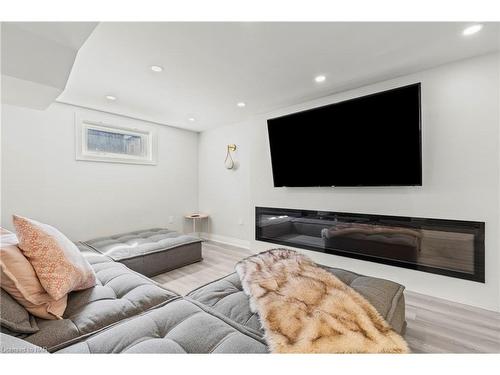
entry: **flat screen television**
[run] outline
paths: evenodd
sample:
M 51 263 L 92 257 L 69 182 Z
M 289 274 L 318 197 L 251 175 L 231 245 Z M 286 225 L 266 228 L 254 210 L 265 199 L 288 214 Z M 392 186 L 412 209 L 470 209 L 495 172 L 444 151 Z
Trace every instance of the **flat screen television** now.
M 267 120 L 274 183 L 274 187 L 338 186 L 422 186 L 421 132 L 420 83 L 418 83 L 288 115 Z

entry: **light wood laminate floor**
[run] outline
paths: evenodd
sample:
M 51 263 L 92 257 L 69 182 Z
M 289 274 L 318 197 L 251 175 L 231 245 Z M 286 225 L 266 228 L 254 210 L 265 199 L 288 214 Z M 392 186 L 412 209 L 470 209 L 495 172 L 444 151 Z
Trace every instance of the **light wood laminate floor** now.
M 250 250 L 218 243 L 205 241 L 202 245 L 202 252 L 203 260 L 199 262 L 153 277 L 155 281 L 161 284 L 166 288 L 183 295 L 196 288 L 228 274 L 234 272 L 234 266 L 240 260 L 252 254 Z
M 405 293 L 406 303 L 406 318 L 408 325 L 405 337 L 413 353 L 500 353 L 500 314 L 408 291 Z M 174 270 L 157 276 L 153 279 L 167 288 L 181 294 L 185 294 L 191 290 L 228 274 L 234 271 L 234 265 L 243 258 L 251 255 L 250 250 L 213 242 L 203 242 L 203 261 Z

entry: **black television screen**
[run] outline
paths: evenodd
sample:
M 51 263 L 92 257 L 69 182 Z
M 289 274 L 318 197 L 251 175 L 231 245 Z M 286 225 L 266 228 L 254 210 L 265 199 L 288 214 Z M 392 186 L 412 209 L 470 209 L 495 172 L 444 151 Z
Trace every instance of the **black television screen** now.
M 321 186 L 409 186 L 422 185 L 420 93 L 420 83 L 390 90 L 268 120 L 268 126 L 274 186 L 278 187 Z

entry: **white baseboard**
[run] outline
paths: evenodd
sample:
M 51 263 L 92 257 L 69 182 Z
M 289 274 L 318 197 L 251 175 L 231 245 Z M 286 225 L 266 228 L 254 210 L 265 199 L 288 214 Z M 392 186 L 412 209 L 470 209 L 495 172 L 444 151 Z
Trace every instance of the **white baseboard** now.
M 204 233 L 200 233 L 200 237 L 203 239 L 218 242 L 225 244 L 243 248 L 248 249 L 250 248 L 250 241 L 234 238 L 215 234 L 202 232 Z

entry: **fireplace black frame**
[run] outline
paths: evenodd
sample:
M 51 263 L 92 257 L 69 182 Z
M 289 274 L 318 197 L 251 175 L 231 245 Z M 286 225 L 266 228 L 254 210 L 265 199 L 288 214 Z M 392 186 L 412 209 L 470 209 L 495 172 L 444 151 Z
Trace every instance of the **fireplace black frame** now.
M 485 222 L 458 220 L 412 217 L 367 214 L 284 208 L 262 207 L 255 206 L 255 240 L 319 252 L 363 260 L 425 272 L 485 283 Z M 358 253 L 349 252 L 330 248 L 326 249 L 320 247 L 280 240 L 263 236 L 259 221 L 260 215 L 292 215 L 298 213 L 304 216 L 323 218 L 333 220 L 337 218 L 347 221 L 355 222 L 361 220 L 373 223 L 386 223 L 390 222 L 392 226 L 398 227 L 424 229 L 441 230 L 445 231 L 451 228 L 456 232 L 474 234 L 474 272 L 470 273 L 407 262 Z

